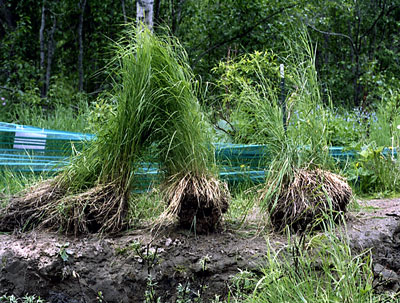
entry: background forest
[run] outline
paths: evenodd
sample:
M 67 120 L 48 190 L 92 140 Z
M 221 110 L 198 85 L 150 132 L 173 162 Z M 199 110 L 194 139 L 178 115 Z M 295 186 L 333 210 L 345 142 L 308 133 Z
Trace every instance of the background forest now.
M 397 127 L 400 123 L 399 71 L 400 33 L 400 0 L 305 1 L 247 0 L 155 0 L 153 4 L 153 30 L 157 33 L 175 36 L 187 52 L 189 63 L 200 84 L 199 97 L 216 130 L 214 141 L 253 144 L 265 144 L 269 135 L 262 131 L 269 127 L 264 116 L 260 114 L 280 92 L 279 64 L 285 64 L 286 80 L 285 96 L 288 106 L 287 123 L 297 128 L 296 132 L 316 132 L 315 121 L 325 121 L 328 146 L 345 146 L 363 152 L 361 160 L 346 172 L 350 180 L 365 175 L 369 181 L 366 187 L 372 188 L 370 183 L 380 183 L 382 188 L 370 189 L 374 191 L 386 190 L 385 181 L 377 181 L 375 175 L 391 176 L 391 172 L 377 173 L 375 163 L 383 147 L 398 146 L 400 132 Z M 39 1 L 25 0 L 0 0 L 0 121 L 31 125 L 55 129 L 95 133 L 101 122 L 115 111 L 116 102 L 112 95 L 112 85 L 120 80 L 113 77 L 115 45 L 125 37 L 124 24 L 137 20 L 137 4 L 146 1 L 48 0 Z M 304 49 L 295 49 L 298 44 L 305 45 L 316 75 L 313 92 L 317 92 L 318 106 L 305 114 L 298 97 L 304 93 L 303 82 L 296 82 L 307 69 L 298 57 L 304 54 Z M 390 162 L 380 165 L 391 167 Z M 252 96 L 250 104 L 245 98 Z
M 292 30 L 301 23 L 307 26 L 311 42 L 316 48 L 316 65 L 323 92 L 330 95 L 335 106 L 349 108 L 360 107 L 363 112 L 382 102 L 388 102 L 389 95 L 397 94 L 399 80 L 400 22 L 400 0 L 390 0 L 335 1 L 327 0 L 311 1 L 219 0 L 155 0 L 154 5 L 154 28 L 155 32 L 168 30 L 181 41 L 188 54 L 191 66 L 203 82 L 218 83 L 222 75 L 214 69 L 221 62 L 227 62 L 247 53 L 266 51 L 284 57 L 287 50 L 287 42 L 296 32 Z M 78 1 L 64 0 L 51 1 L 13 0 L 0 0 L 0 92 L 2 103 L 1 120 L 14 121 L 19 119 L 16 113 L 21 106 L 38 107 L 48 110 L 59 104 L 77 106 L 82 98 L 90 103 L 109 87 L 110 81 L 107 66 L 112 55 L 111 42 L 121 38 L 123 24 L 136 18 L 136 1 L 82 0 Z M 210 85 L 208 94 L 216 99 L 220 92 Z M 270 61 L 278 60 L 271 55 Z

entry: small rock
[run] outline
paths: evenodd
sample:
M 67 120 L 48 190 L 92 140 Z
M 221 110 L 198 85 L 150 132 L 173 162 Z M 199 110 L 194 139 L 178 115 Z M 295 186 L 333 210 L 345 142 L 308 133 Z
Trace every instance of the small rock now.
M 383 282 L 385 282 L 388 284 L 396 284 L 400 282 L 400 277 L 393 271 L 384 267 L 383 265 L 379 264 L 375 264 L 374 267 L 374 273 L 377 275 L 381 276 L 383 280 Z
M 171 238 L 167 238 L 165 244 L 166 247 L 170 246 L 171 242 L 172 244 L 172 239 Z

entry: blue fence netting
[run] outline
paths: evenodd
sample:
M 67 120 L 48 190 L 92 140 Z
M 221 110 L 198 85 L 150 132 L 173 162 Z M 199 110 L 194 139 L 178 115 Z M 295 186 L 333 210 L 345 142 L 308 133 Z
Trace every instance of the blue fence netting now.
M 69 162 L 69 158 L 72 154 L 74 150 L 81 150 L 87 140 L 92 140 L 94 135 L 70 132 L 51 130 L 29 126 L 0 122 L 0 170 L 8 169 L 9 170 L 25 172 L 39 172 L 56 170 L 65 165 Z
M 76 151 L 80 151 L 87 141 L 95 139 L 95 135 L 45 129 L 28 126 L 0 122 L 0 171 L 5 170 L 24 172 L 55 172 L 69 163 L 70 156 Z M 220 178 L 231 184 L 241 183 L 246 181 L 258 184 L 265 181 L 266 166 L 270 157 L 267 145 L 245 145 L 225 143 L 214 143 L 216 161 L 220 168 Z M 160 178 L 161 171 L 156 163 L 143 163 L 134 173 L 137 177 L 133 187 L 138 190 L 145 190 L 151 188 Z M 343 163 L 356 160 L 359 155 L 354 151 L 341 147 L 331 147 L 329 153 L 336 162 Z M 386 148 L 381 153 L 386 156 L 397 156 L 397 151 Z

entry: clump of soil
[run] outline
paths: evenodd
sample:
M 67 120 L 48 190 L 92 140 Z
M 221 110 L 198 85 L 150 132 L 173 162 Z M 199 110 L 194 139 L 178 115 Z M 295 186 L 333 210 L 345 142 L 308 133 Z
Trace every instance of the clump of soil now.
M 64 195 L 65 191 L 61 188 L 55 185 L 54 180 L 46 180 L 21 192 L 17 195 L 10 198 L 5 209 L 0 209 L 0 231 L 4 232 L 17 230 L 28 229 L 39 224 L 50 208 L 52 204 Z
M 325 215 L 336 217 L 338 213 L 346 211 L 346 207 L 349 203 L 352 196 L 352 189 L 344 179 L 338 175 L 320 169 L 312 170 L 298 169 L 294 174 L 293 178 L 287 178 L 282 184 L 276 200 L 269 204 L 270 219 L 273 226 L 277 231 L 281 231 L 288 225 L 294 232 L 305 230 L 309 225 L 313 225 L 314 228 L 323 220 Z
M 200 234 L 205 234 L 217 231 L 221 229 L 222 216 L 228 209 L 228 202 L 230 198 L 229 191 L 226 184 L 210 176 L 194 176 L 190 173 L 180 178 L 175 178 L 170 182 L 165 185 L 165 198 L 169 206 L 165 213 L 161 217 L 160 224 L 170 221 L 177 216 L 180 227 L 193 230 Z
M 127 209 L 126 196 L 113 182 L 106 185 L 99 185 L 77 194 L 68 194 L 64 187 L 59 184 L 56 179 L 41 182 L 37 185 L 27 189 L 15 196 L 11 197 L 6 209 L 0 209 L 0 231 L 6 232 L 17 230 L 29 230 L 35 227 L 77 235 L 82 234 L 102 232 L 111 233 L 121 231 L 125 226 L 124 217 Z

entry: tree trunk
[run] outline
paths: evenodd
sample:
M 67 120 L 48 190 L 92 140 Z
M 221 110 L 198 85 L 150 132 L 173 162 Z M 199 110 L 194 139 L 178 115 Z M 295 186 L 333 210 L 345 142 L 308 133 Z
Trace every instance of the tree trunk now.
M 7 27 L 11 29 L 12 30 L 14 30 L 16 26 L 16 21 L 14 16 L 10 10 L 10 9 L 7 8 L 6 3 L 2 0 L 0 0 L 0 20 L 2 23 L 5 31 L 7 31 Z
M 55 50 L 54 35 L 56 28 L 57 23 L 56 16 L 53 16 L 53 24 L 50 33 L 49 32 L 48 45 L 47 63 L 46 76 L 45 87 L 44 96 L 42 97 L 46 98 L 47 96 L 48 91 L 50 83 L 52 62 Z
M 127 23 L 127 19 L 125 5 L 125 1 L 123 0 L 121 0 L 122 11 L 123 15 L 124 22 L 125 24 Z
M 154 1 L 152 0 L 137 0 L 137 14 L 136 19 L 138 23 L 142 22 L 151 30 L 153 30 L 153 5 Z
M 176 1 L 172 1 L 171 5 L 172 7 L 171 17 L 172 21 L 172 27 L 171 29 L 174 34 L 178 31 L 179 27 L 179 25 L 181 22 L 181 17 L 182 9 L 183 5 L 186 0 L 178 0 L 175 2 Z
M 154 0 L 154 23 L 156 27 L 160 25 L 161 24 L 160 19 L 160 7 L 161 1 L 159 0 Z
M 40 51 L 40 63 L 41 83 L 41 97 L 44 98 L 46 94 L 45 79 L 45 72 L 44 74 L 45 68 L 45 46 L 44 39 L 45 19 L 45 10 L 46 12 L 45 4 L 46 0 L 43 0 L 42 6 L 41 19 L 41 24 L 39 33 Z
M 83 3 L 81 0 L 80 5 L 81 13 L 80 13 L 78 30 L 79 44 L 78 64 L 79 82 L 78 88 L 81 93 L 83 90 L 84 75 L 83 68 L 83 38 L 82 36 L 83 28 L 84 12 L 86 4 L 86 0 L 83 0 Z
M 3 26 L 5 31 L 7 31 L 7 27 L 13 31 L 17 25 L 15 19 L 14 15 L 12 13 L 7 7 L 3 0 L 0 0 L 0 22 L 1 22 Z

